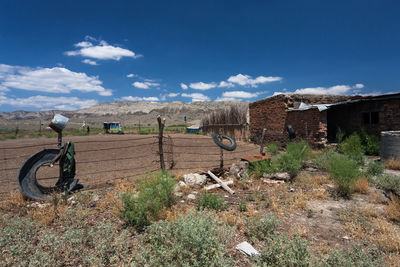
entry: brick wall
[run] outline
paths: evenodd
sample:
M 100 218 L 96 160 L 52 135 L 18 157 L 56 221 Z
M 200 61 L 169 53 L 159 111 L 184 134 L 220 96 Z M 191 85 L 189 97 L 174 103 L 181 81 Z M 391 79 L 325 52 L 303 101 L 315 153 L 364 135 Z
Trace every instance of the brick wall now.
M 321 112 L 316 108 L 305 110 L 287 111 L 287 115 L 286 124 L 291 124 L 296 134 L 296 141 L 305 140 L 309 143 L 313 145 L 324 144 L 327 140 L 327 110 Z
M 263 129 L 266 128 L 266 133 L 265 142 L 278 142 L 284 144 L 289 141 L 288 134 L 286 130 L 286 125 L 291 124 L 299 137 L 297 138 L 306 137 L 305 129 L 302 127 L 306 121 L 310 128 L 308 131 L 310 142 L 315 142 L 320 139 L 326 137 L 326 134 L 320 137 L 321 131 L 326 132 L 326 113 L 320 113 L 317 109 L 302 113 L 303 111 L 286 111 L 288 110 L 298 108 L 301 102 L 308 104 L 322 104 L 338 102 L 358 98 L 353 96 L 318 95 L 290 94 L 282 94 L 254 102 L 249 105 L 250 123 L 250 134 L 254 142 L 259 143 Z M 306 117 L 297 122 L 302 116 Z

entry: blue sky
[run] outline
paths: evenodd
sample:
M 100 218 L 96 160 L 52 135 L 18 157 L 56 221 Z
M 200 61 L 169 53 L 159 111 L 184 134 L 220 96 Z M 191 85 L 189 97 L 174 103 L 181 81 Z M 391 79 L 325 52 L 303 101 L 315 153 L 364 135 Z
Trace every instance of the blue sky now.
M 278 1 L 116 1 L 40 1 L 0 0 L 0 111 L 63 109 L 81 109 L 97 103 L 120 101 L 182 101 L 186 102 L 199 101 L 232 100 L 254 101 L 281 92 L 345 94 L 373 94 L 399 92 L 400 52 L 400 3 L 396 1 L 369 0 L 351 1 Z

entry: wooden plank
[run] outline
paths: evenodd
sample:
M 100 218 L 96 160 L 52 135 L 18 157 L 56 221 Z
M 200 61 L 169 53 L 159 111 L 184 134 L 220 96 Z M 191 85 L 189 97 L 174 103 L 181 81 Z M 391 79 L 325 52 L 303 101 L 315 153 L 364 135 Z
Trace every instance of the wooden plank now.
M 227 186 L 221 179 L 216 176 L 210 171 L 208 171 L 208 174 L 219 184 L 227 191 L 231 194 L 234 194 L 234 191 Z
M 203 188 L 207 191 L 217 188 L 221 187 L 221 185 L 219 184 L 215 184 L 207 186 L 206 186 Z M 226 181 L 221 181 L 225 184 L 228 185 L 233 184 L 233 180 L 230 180 Z

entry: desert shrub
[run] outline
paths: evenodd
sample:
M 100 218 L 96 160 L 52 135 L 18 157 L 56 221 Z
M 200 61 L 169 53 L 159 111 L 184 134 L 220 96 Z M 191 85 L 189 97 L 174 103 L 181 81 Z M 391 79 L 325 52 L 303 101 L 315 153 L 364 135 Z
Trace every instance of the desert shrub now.
M 322 170 L 327 170 L 331 160 L 331 156 L 339 154 L 333 149 L 326 149 L 318 153 L 312 161 L 314 166 L 319 169 Z
M 266 239 L 264 249 L 260 252 L 260 256 L 256 258 L 255 266 L 310 266 L 311 257 L 308 248 L 308 244 L 306 240 L 303 241 L 297 233 L 292 240 L 286 235 L 278 236 L 280 235 L 275 235 L 271 238 Z
M 274 143 L 270 143 L 269 145 L 268 143 L 266 150 L 267 148 L 267 152 L 273 155 L 275 155 L 278 151 L 278 144 Z
M 262 217 L 260 216 L 249 218 L 246 221 L 247 234 L 253 241 L 258 240 L 265 240 L 271 237 L 274 233 L 279 223 L 278 221 L 273 214 L 267 213 Z
M 360 177 L 355 183 L 353 187 L 353 189 L 354 191 L 359 193 L 366 194 L 368 192 L 368 188 L 369 184 L 368 179 L 365 177 Z
M 388 204 L 385 208 L 385 213 L 386 217 L 390 219 L 399 223 L 400 223 L 400 199 L 397 197 L 392 195 L 391 198 L 391 199 L 388 203 Z
M 267 159 L 259 161 L 251 162 L 250 161 L 249 167 L 249 171 L 250 173 L 256 175 L 254 176 L 260 177 L 265 173 L 272 173 L 279 172 L 280 170 L 279 162 L 278 164 L 275 160 L 274 162 L 270 159 Z
M 364 148 L 361 142 L 361 140 L 358 134 L 354 133 L 351 135 L 342 142 L 339 146 L 339 151 L 347 156 L 359 164 L 362 165 L 364 161 L 364 152 L 365 154 Z
M 364 249 L 360 246 L 355 245 L 352 249 L 344 250 L 332 250 L 328 255 L 326 259 L 315 265 L 326 266 L 359 266 L 368 267 L 383 266 L 383 260 L 381 252 L 376 248 Z
M 273 159 L 272 164 L 273 165 L 275 164 L 279 166 L 282 171 L 287 171 L 292 179 L 296 176 L 304 164 L 304 163 L 309 157 L 311 153 L 311 149 L 309 145 L 304 141 L 298 142 L 292 142 L 287 144 L 286 151 L 280 154 Z
M 208 209 L 219 210 L 223 210 L 226 206 L 223 199 L 221 195 L 214 194 L 210 194 L 206 192 L 204 192 L 198 197 L 197 204 L 197 209 L 199 210 Z
M 366 176 L 369 177 L 378 176 L 383 174 L 384 169 L 384 165 L 382 163 L 375 161 L 370 161 L 368 165 L 366 171 Z
M 361 141 L 361 142 L 367 155 L 374 155 L 378 156 L 380 153 L 380 141 L 378 137 L 373 135 L 368 135 L 366 131 L 362 127 L 360 135 Z
M 72 224 L 68 224 L 63 231 L 55 232 L 47 228 L 43 228 L 29 220 L 20 218 L 15 219 L 11 218 L 4 223 L 0 230 L 0 249 L 2 252 L 0 256 L 0 261 L 6 266 L 77 266 L 81 265 L 90 266 L 104 266 L 129 264 L 130 233 L 126 230 L 119 232 L 115 229 L 115 225 L 102 221 L 99 222 L 94 225 L 78 224 L 74 220 Z
M 233 232 L 231 228 L 225 224 L 217 220 L 211 213 L 201 211 L 199 212 L 190 212 L 186 215 L 173 222 L 167 221 L 159 221 L 147 227 L 145 232 L 140 241 L 142 245 L 141 251 L 136 258 L 136 260 L 139 266 L 233 266 L 232 259 L 227 255 L 228 251 L 228 242 L 232 239 Z
M 385 190 L 391 191 L 394 193 L 400 194 L 400 176 L 392 175 L 388 174 L 384 174 L 376 179 L 375 181 L 377 185 L 381 188 Z
M 345 156 L 341 155 L 333 155 L 331 158 L 330 163 L 328 167 L 328 171 L 331 177 L 337 185 L 336 189 L 338 194 L 342 196 L 348 197 L 352 192 L 352 188 L 354 184 L 360 176 L 360 172 L 356 163 Z
M 241 199 L 238 205 L 238 209 L 240 212 L 244 212 L 247 211 L 247 204 L 242 200 Z
M 386 160 L 384 164 L 386 168 L 396 170 L 400 170 L 400 160 L 396 160 L 395 158 L 390 158 L 387 162 Z
M 151 177 L 148 177 L 139 183 L 137 193 L 128 193 L 122 195 L 123 205 L 121 212 L 122 215 L 128 223 L 140 229 L 150 224 L 150 221 L 158 219 L 162 211 L 174 204 L 175 198 L 173 192 L 176 182 L 172 176 L 165 172 L 162 172 Z

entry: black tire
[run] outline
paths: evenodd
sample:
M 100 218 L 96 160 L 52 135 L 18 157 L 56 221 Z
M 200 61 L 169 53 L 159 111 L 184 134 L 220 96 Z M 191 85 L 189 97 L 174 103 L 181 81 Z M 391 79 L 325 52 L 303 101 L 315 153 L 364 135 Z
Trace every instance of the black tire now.
M 225 135 L 215 134 L 211 136 L 213 137 L 212 138 L 216 145 L 217 145 L 223 149 L 228 150 L 226 151 L 231 151 L 235 150 L 237 146 L 236 141 L 232 138 L 228 136 Z M 229 140 L 230 144 L 231 145 L 227 145 L 223 143 L 218 139 L 220 138 Z
M 27 159 L 20 169 L 18 175 L 18 183 L 21 193 L 26 197 L 32 199 L 46 200 L 51 196 L 47 195 L 55 188 L 53 187 L 46 187 L 39 184 L 36 178 L 36 173 L 40 167 L 51 162 L 55 158 L 59 152 L 59 149 L 45 149 L 38 152 Z
M 287 125 L 286 128 L 289 135 L 289 139 L 291 140 L 297 137 L 296 136 L 296 135 L 294 130 L 292 126 L 291 125 Z

